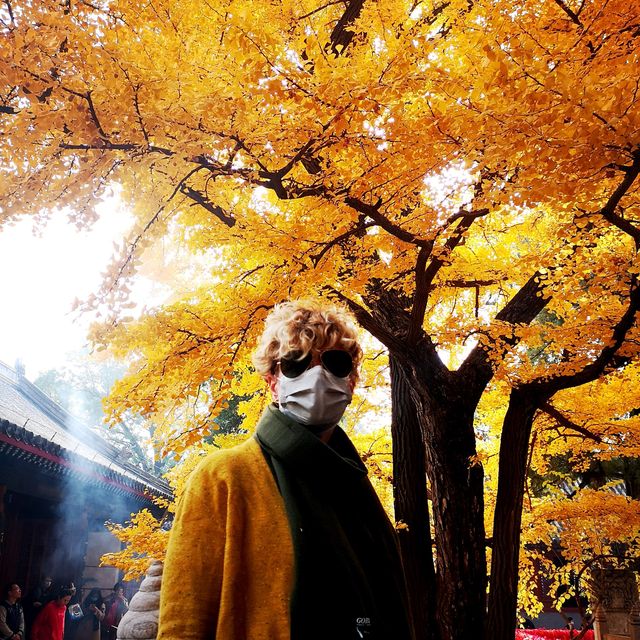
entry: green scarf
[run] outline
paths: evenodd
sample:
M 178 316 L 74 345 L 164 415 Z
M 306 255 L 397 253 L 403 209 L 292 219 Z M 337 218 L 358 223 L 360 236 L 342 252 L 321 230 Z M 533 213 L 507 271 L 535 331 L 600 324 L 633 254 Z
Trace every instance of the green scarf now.
M 291 599 L 291 640 L 407 640 L 411 638 L 406 589 L 395 533 L 367 477 L 367 471 L 352 443 L 340 427 L 336 427 L 328 444 L 324 443 L 304 426 L 286 417 L 273 404 L 264 413 L 257 427 L 256 435 L 274 475 L 284 502 L 292 534 L 295 562 L 295 576 Z

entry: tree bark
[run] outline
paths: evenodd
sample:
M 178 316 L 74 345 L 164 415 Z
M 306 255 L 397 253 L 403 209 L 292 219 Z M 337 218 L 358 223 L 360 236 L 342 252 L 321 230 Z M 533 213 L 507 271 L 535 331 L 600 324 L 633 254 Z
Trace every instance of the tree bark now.
M 534 415 L 538 405 L 544 401 L 526 390 L 515 388 L 511 393 L 502 431 L 499 456 L 499 471 L 493 533 L 493 546 L 487 621 L 487 637 L 493 640 L 513 640 L 516 626 L 518 575 L 522 509 L 525 487 L 529 444 Z
M 426 478 L 425 448 L 416 408 L 411 399 L 408 382 L 402 366 L 394 356 L 390 354 L 390 365 L 392 397 L 392 420 L 391 427 L 393 442 L 394 495 L 395 519 L 404 523 L 408 527 L 398 530 L 398 537 L 405 570 L 416 640 L 440 640 L 436 619 L 436 581 L 433 560 Z
M 341 55 L 351 42 L 355 34 L 348 28 L 359 16 L 364 4 L 364 0 L 349 0 L 345 11 L 332 31 L 330 39 L 332 52 L 337 56 Z
M 486 609 L 486 563 L 483 486 L 483 466 L 471 461 L 476 453 L 473 417 L 480 394 L 472 391 L 463 378 L 453 374 L 424 377 L 424 368 L 412 368 L 411 393 L 418 409 L 418 417 L 422 425 L 426 452 L 427 472 L 430 481 L 436 545 L 437 621 L 441 640 L 483 640 Z
M 412 317 L 407 310 L 411 305 L 403 293 L 372 283 L 366 302 L 369 310 L 335 290 L 331 292 L 349 306 L 361 324 L 387 347 L 393 367 L 403 370 L 404 382 L 396 375 L 392 375 L 392 392 L 395 408 L 407 414 L 410 406 L 401 396 L 408 390 L 423 437 L 427 476 L 430 483 L 436 554 L 435 578 L 436 588 L 435 611 L 437 640 L 495 640 L 489 635 L 485 635 L 487 608 L 487 573 L 484 518 L 484 470 L 475 459 L 477 453 L 474 426 L 474 414 L 482 393 L 493 375 L 493 369 L 485 347 L 477 345 L 457 371 L 450 371 L 443 363 L 431 338 L 424 331 L 417 336 L 411 331 Z M 542 288 L 539 274 L 534 274 L 498 314 L 498 320 L 509 323 L 530 323 L 549 300 L 541 294 Z M 401 508 L 408 520 L 411 507 L 408 498 L 416 490 L 409 485 L 418 476 L 415 470 L 404 478 L 399 468 L 405 463 L 396 458 L 394 468 L 399 491 L 408 500 Z M 423 601 L 426 608 L 434 605 L 428 601 L 428 575 L 422 584 L 411 577 L 410 588 L 418 585 L 418 596 L 411 597 L 413 602 Z M 398 434 L 412 433 L 411 428 L 402 427 L 399 418 L 393 434 L 397 456 L 404 455 L 409 445 L 396 446 Z M 421 544 L 427 548 L 418 552 L 422 563 L 431 551 L 431 539 L 424 533 Z M 427 620 L 431 613 L 418 610 L 418 616 L 425 615 Z M 514 345 L 518 340 L 515 336 L 506 340 Z M 420 546 L 420 539 L 414 538 L 410 543 Z M 402 552 L 408 557 L 415 550 Z M 408 567 L 415 561 L 413 555 Z

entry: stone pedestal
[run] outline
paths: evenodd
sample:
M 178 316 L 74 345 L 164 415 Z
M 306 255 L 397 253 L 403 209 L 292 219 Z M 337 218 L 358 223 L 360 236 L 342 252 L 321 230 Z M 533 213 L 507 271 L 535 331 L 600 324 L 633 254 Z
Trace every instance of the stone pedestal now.
M 600 603 L 595 605 L 594 616 L 594 632 L 595 640 L 605 640 L 605 637 L 608 633 L 608 627 L 606 614 L 604 609 Z
M 629 624 L 630 636 L 631 640 L 640 640 L 640 603 L 637 599 L 631 610 L 629 617 Z
M 631 639 L 635 629 L 640 629 L 640 620 L 637 626 L 634 621 L 633 610 L 639 600 L 634 571 L 627 569 L 600 569 L 593 572 L 592 576 L 595 587 L 595 591 L 592 596 L 595 602 L 594 617 L 595 640 Z
M 158 627 L 160 600 L 160 590 L 163 566 L 161 562 L 154 560 L 141 584 L 140 589 L 133 597 L 130 603 L 129 611 L 124 615 L 118 627 L 117 640 L 155 640 L 158 632 Z

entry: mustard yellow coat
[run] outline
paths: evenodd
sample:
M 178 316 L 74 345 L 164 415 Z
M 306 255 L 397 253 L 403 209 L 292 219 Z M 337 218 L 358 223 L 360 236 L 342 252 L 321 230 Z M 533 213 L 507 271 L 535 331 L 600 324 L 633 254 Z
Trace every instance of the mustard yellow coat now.
M 293 547 L 284 503 L 257 441 L 253 437 L 239 446 L 211 454 L 193 472 L 179 504 L 169 540 L 162 582 L 158 640 L 290 640 L 289 600 L 293 584 L 294 564 Z

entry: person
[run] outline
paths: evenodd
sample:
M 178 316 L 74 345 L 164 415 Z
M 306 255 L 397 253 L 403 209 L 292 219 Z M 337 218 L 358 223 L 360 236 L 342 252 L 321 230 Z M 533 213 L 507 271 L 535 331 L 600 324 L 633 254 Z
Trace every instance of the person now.
M 25 624 L 27 635 L 30 635 L 30 629 L 34 619 L 46 604 L 54 597 L 52 588 L 53 580 L 51 576 L 45 575 L 37 586 L 28 594 L 24 608 L 25 618 Z
M 21 590 L 18 584 L 14 583 L 9 583 L 3 591 L 3 600 L 0 604 L 0 640 L 24 640 L 25 634 L 25 626 L 23 609 L 19 601 L 21 597 Z
M 101 623 L 105 616 L 106 610 L 106 606 L 104 602 L 99 588 L 93 588 L 85 598 L 82 605 L 84 615 L 79 624 L 76 635 L 76 640 L 100 640 L 101 634 Z
M 64 640 L 75 640 L 78 628 L 84 616 L 81 604 L 81 594 L 76 586 L 74 581 L 70 581 L 64 587 L 69 590 L 71 597 L 67 606 L 67 610 L 65 619 Z
M 337 425 L 352 398 L 362 354 L 354 322 L 347 312 L 315 299 L 278 304 L 266 319 L 264 332 L 254 355 L 254 365 L 265 380 L 273 400 L 259 419 L 254 436 L 238 446 L 208 455 L 191 475 L 180 501 L 169 539 L 162 582 L 158 640 L 185 639 L 250 640 L 409 640 L 412 636 L 405 581 L 395 532 L 368 479 L 366 468 L 345 432 Z M 198 594 L 197 598 L 186 598 L 185 593 Z
M 575 628 L 575 624 L 572 617 L 568 615 L 567 622 L 565 628 L 569 630 L 569 637 L 572 638 L 574 634 Z
M 80 590 L 76 587 L 75 582 L 70 582 L 66 587 L 71 592 L 71 598 L 67 606 L 67 613 L 64 625 L 64 640 L 76 640 L 76 635 L 78 631 L 78 628 L 84 617 L 84 612 L 82 611 L 81 598 L 82 595 Z
M 67 606 L 72 596 L 71 590 L 67 587 L 61 587 L 57 592 L 56 598 L 48 602 L 36 618 L 32 627 L 31 640 L 63 640 Z
M 117 627 L 125 613 L 128 611 L 128 602 L 124 595 L 124 588 L 123 583 L 119 582 L 114 585 L 112 592 L 105 601 L 105 612 L 104 623 L 101 628 L 101 637 L 105 640 L 116 640 L 117 631 Z

